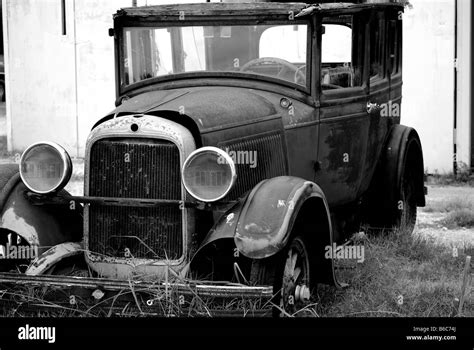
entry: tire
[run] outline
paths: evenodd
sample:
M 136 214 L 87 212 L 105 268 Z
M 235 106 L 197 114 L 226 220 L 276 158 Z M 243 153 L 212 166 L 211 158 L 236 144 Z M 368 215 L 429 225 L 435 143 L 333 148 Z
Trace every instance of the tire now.
M 413 231 L 416 223 L 417 212 L 416 189 L 415 176 L 411 162 L 407 161 L 405 167 L 401 180 L 400 199 L 397 205 L 397 214 L 394 215 L 393 222 L 398 232 L 404 232 L 410 235 Z
M 67 277 L 92 277 L 85 262 L 82 257 L 73 256 L 73 257 L 67 258 L 53 266 L 49 270 L 45 271 L 44 275 L 51 275 Z M 56 301 L 59 300 L 63 300 L 72 296 L 78 300 L 87 300 L 91 296 L 91 291 L 86 288 L 79 287 L 72 287 L 61 289 L 45 287 L 44 291 L 46 300 Z
M 416 223 L 417 211 L 417 195 L 416 197 L 417 175 L 412 161 L 409 157 L 405 163 L 402 175 L 400 181 L 400 187 L 397 193 L 390 195 L 390 188 L 387 186 L 394 187 L 395 183 L 385 184 L 386 187 L 380 187 L 369 195 L 368 205 L 364 209 L 364 222 L 369 225 L 369 232 L 376 234 L 382 233 L 387 231 L 404 232 L 410 235 L 413 231 Z M 386 197 L 391 197 L 390 201 L 386 201 Z
M 26 247 L 30 245 L 25 239 L 13 231 L 4 228 L 0 228 L 0 248 L 2 257 L 0 259 L 0 272 L 24 273 L 29 265 L 32 261 L 32 259 L 12 259 L 4 258 L 2 255 L 6 253 L 5 250 L 6 246 L 9 245 L 13 247 Z
M 256 260 L 252 263 L 250 282 L 255 285 L 272 285 L 275 293 L 272 299 L 273 307 L 272 314 L 274 317 L 285 316 L 306 316 L 312 312 L 304 308 L 309 304 L 311 297 L 311 293 L 316 286 L 314 275 L 314 270 L 310 255 L 308 253 L 308 244 L 302 236 L 295 236 L 283 251 L 269 258 Z
M 0 82 L 0 100 L 1 102 L 5 102 L 5 98 L 6 94 L 5 91 L 5 87 L 4 82 Z

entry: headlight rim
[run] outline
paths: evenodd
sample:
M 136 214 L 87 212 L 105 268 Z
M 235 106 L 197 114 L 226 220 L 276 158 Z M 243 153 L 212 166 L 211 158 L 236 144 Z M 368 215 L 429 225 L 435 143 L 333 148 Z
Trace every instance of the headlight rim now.
M 51 141 L 40 141 L 34 143 L 27 147 L 20 157 L 19 168 L 20 177 L 24 185 L 30 190 L 35 193 L 44 195 L 53 193 L 57 193 L 65 187 L 69 181 L 71 177 L 73 169 L 72 161 L 70 156 L 66 150 L 59 144 Z M 59 154 L 64 167 L 60 180 L 54 188 L 54 189 L 46 191 L 39 191 L 31 187 L 25 179 L 23 174 L 22 167 L 23 162 L 25 157 L 32 148 L 44 145 L 52 147 Z
M 197 149 L 190 153 L 185 160 L 181 169 L 181 181 L 187 192 L 194 198 L 199 201 L 207 203 L 211 203 L 216 202 L 224 198 L 232 189 L 235 185 L 237 177 L 237 173 L 235 164 L 233 160 L 228 153 L 221 149 L 217 147 L 213 146 L 205 146 Z M 190 161 L 198 154 L 207 151 L 214 152 L 225 159 L 231 170 L 231 180 L 230 184 L 225 192 L 219 196 L 211 200 L 203 198 L 195 194 L 190 190 L 186 184 L 185 177 L 185 170 Z

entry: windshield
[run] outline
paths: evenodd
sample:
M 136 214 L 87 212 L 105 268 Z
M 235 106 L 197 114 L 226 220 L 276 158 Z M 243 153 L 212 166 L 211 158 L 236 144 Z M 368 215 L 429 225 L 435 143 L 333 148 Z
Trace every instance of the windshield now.
M 183 73 L 200 72 L 225 72 L 241 74 L 243 73 L 271 77 L 285 82 L 294 83 L 307 88 L 306 67 L 308 61 L 307 52 L 307 24 L 277 25 L 209 26 L 157 27 L 128 27 L 123 30 L 123 47 L 121 63 L 121 78 L 122 87 L 151 78 Z

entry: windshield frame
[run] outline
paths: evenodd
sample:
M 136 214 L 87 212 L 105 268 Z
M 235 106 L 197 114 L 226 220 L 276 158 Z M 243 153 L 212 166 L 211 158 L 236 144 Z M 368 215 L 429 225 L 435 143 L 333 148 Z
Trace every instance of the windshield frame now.
M 304 94 L 311 95 L 313 66 L 314 54 L 312 49 L 313 43 L 313 31 L 314 23 L 311 19 L 312 15 L 300 19 L 298 18 L 284 20 L 272 18 L 259 19 L 245 18 L 235 18 L 223 20 L 204 21 L 195 18 L 179 21 L 175 20 L 158 22 L 141 20 L 143 21 L 132 20 L 122 21 L 115 26 L 114 33 L 115 38 L 116 74 L 116 84 L 117 96 L 121 96 L 138 89 L 152 85 L 162 83 L 178 80 L 202 78 L 224 78 L 241 79 L 244 86 L 246 80 L 250 80 L 254 83 L 260 81 L 264 83 L 273 83 L 303 92 Z M 129 85 L 121 84 L 124 79 L 124 73 L 123 64 L 125 56 L 124 49 L 124 29 L 132 27 L 155 28 L 177 27 L 200 26 L 239 26 L 242 25 L 307 25 L 306 70 L 306 86 L 274 77 L 258 74 L 253 74 L 249 72 L 234 72 L 202 71 L 178 73 L 149 78 Z

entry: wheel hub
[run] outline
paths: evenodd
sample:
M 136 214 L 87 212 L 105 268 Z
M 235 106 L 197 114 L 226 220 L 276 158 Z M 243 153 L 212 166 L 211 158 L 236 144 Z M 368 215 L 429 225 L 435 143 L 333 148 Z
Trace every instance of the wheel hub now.
M 309 287 L 303 284 L 304 285 L 297 285 L 295 289 L 295 301 L 297 301 L 305 303 L 309 301 L 310 299 L 310 291 Z

